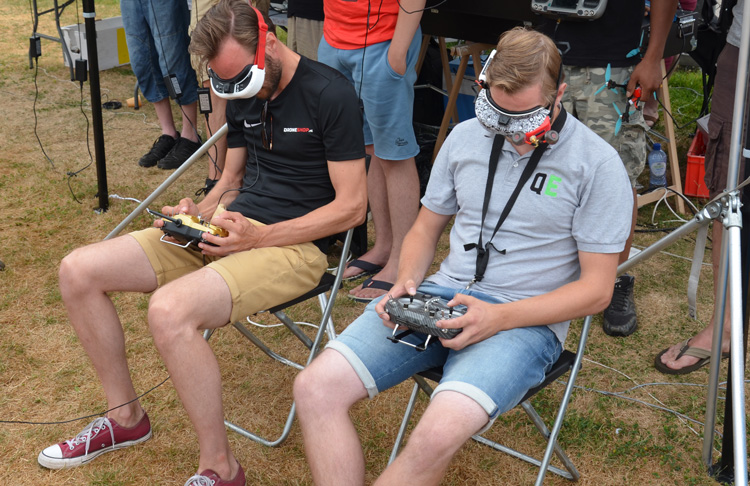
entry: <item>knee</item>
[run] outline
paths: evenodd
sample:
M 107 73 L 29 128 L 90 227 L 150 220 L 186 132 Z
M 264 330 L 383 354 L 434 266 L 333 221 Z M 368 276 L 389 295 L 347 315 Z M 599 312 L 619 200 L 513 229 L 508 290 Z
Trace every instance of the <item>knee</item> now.
M 96 272 L 91 272 L 89 265 L 91 259 L 86 257 L 87 248 L 83 247 L 75 250 L 63 258 L 59 270 L 59 287 L 64 301 L 91 290 L 95 288 L 95 280 Z
M 150 330 L 156 346 L 161 350 L 172 344 L 179 342 L 187 330 L 188 322 L 188 317 L 183 314 L 181 306 L 163 289 L 158 289 L 150 299 L 148 311 L 148 321 Z
M 339 410 L 348 410 L 356 400 L 348 400 L 346 391 L 341 389 L 341 382 L 337 379 L 335 371 L 317 358 L 306 368 L 299 373 L 295 379 L 293 386 L 293 394 L 300 415 L 314 414 L 318 415 Z
M 324 372 L 318 370 L 318 366 L 310 365 L 299 373 L 296 377 L 293 384 L 293 397 L 301 414 L 311 410 L 317 410 L 321 408 L 325 408 L 326 393 L 324 391 L 327 385 Z

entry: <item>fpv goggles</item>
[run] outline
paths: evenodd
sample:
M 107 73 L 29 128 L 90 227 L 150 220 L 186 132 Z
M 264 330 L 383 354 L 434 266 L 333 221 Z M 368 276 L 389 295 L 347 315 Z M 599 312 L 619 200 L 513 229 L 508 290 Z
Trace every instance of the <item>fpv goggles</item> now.
M 266 35 L 268 28 L 260 12 L 254 7 L 252 7 L 256 12 L 258 20 L 258 40 L 254 64 L 246 66 L 239 74 L 228 80 L 219 77 L 209 66 L 208 73 L 212 90 L 218 97 L 230 100 L 233 99 L 244 99 L 256 96 L 262 87 L 265 77 L 265 53 Z

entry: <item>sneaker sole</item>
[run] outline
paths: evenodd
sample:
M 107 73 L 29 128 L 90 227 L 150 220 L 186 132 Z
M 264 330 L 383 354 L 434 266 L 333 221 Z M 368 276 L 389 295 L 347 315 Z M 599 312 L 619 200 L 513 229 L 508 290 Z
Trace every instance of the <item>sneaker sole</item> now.
M 94 460 L 99 456 L 105 453 L 114 451 L 144 442 L 152 437 L 152 432 L 150 429 L 148 434 L 136 440 L 120 443 L 105 449 L 89 453 L 88 455 L 72 458 L 55 458 L 44 455 L 43 450 L 38 457 L 38 463 L 42 466 L 46 468 L 55 470 L 76 467 L 87 463 Z

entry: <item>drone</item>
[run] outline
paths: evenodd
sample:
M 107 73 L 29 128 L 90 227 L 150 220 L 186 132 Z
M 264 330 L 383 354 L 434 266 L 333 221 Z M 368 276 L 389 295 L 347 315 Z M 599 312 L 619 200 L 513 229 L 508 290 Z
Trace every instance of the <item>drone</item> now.
M 625 103 L 624 110 L 620 110 L 616 103 L 613 103 L 613 106 L 618 115 L 618 119 L 615 126 L 615 136 L 619 133 L 623 122 L 628 123 L 631 115 L 642 108 L 639 103 L 642 95 L 642 88 L 637 84 L 632 94 Z M 608 63 L 605 73 L 605 83 L 594 93 L 595 97 L 605 89 L 609 89 L 615 92 L 621 89 L 624 94 L 627 88 L 627 82 L 623 84 L 617 83 L 611 79 L 611 65 Z M 633 106 L 633 110 L 629 109 Z

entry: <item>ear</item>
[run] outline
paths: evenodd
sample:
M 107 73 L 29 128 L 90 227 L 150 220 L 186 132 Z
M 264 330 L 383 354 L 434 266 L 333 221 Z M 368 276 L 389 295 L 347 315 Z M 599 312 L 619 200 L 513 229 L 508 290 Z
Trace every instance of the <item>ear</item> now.
M 562 82 L 559 86 L 557 92 L 555 101 L 555 105 L 561 103 L 562 98 L 567 87 L 567 83 Z

